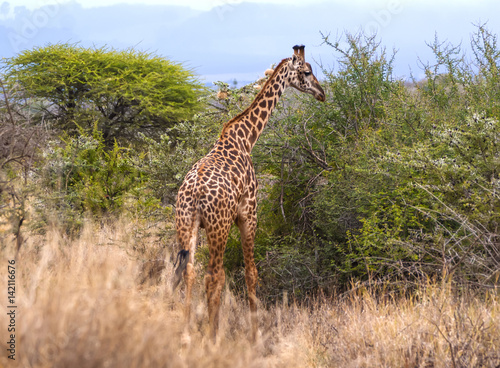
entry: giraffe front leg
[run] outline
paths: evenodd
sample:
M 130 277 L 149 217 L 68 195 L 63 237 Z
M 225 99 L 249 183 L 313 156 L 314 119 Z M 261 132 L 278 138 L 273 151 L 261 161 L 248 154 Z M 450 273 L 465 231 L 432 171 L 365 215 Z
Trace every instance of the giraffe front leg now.
M 247 288 L 249 302 L 251 329 L 251 337 L 253 342 L 255 342 L 257 338 L 258 327 L 257 308 L 258 300 L 256 294 L 256 287 L 258 278 L 258 274 L 254 259 L 254 242 L 256 227 L 256 215 L 254 209 L 251 214 L 238 216 L 238 226 L 240 231 L 245 265 L 245 277 Z
M 209 335 L 215 343 L 219 324 L 220 303 L 222 290 L 225 282 L 225 273 L 222 268 L 215 273 L 209 271 L 205 278 L 205 284 L 206 288 L 208 305 L 209 323 Z
M 254 262 L 253 255 L 250 261 L 245 259 L 245 276 L 247 287 L 248 293 L 250 314 L 251 326 L 251 337 L 253 342 L 255 342 L 257 338 L 258 327 L 257 310 L 257 303 L 258 301 L 256 295 L 257 273 L 257 269 Z
M 211 226 L 207 228 L 207 239 L 209 243 L 209 250 L 210 256 L 205 283 L 208 304 L 209 324 L 209 334 L 215 343 L 219 324 L 219 314 L 221 295 L 225 282 L 225 274 L 223 266 L 223 256 L 231 223 L 227 221 L 227 223 L 219 224 L 219 226 Z

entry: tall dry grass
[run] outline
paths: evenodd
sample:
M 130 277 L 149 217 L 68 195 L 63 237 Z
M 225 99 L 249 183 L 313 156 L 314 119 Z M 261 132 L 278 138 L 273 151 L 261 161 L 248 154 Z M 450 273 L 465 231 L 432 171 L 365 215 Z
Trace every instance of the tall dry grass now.
M 160 254 L 161 246 L 151 239 L 139 240 L 132 235 L 131 224 L 117 223 L 103 228 L 88 224 L 79 239 L 70 241 L 54 229 L 43 238 L 29 237 L 17 260 L 16 298 L 19 308 L 16 333 L 17 347 L 16 361 L 8 360 L 6 352 L 7 320 L 5 312 L 0 314 L 1 343 L 0 365 L 4 367 L 305 367 L 496 367 L 500 365 L 500 311 L 499 296 L 493 292 L 476 296 L 454 292 L 448 286 L 424 285 L 412 297 L 400 298 L 381 297 L 382 291 L 357 288 L 332 300 L 318 299 L 309 306 L 283 305 L 269 306 L 259 310 L 261 337 L 256 345 L 250 344 L 246 303 L 226 290 L 223 298 L 219 339 L 214 345 L 207 336 L 207 318 L 201 279 L 194 294 L 194 317 L 189 345 L 183 344 L 182 290 L 174 295 L 170 292 L 172 265 L 168 259 L 157 282 L 143 282 L 148 271 L 143 262 Z M 6 290 L 6 268 L 12 250 L 8 247 L 3 250 L 0 271 L 2 290 Z M 147 249 L 146 254 L 136 249 Z M 6 295 L 1 302 L 6 304 Z

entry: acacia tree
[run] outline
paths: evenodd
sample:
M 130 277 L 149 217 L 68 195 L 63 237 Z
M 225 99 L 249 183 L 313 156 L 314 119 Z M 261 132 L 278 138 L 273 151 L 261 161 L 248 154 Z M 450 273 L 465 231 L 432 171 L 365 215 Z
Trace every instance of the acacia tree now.
M 140 52 L 130 49 L 121 51 L 105 48 L 86 48 L 69 44 L 56 44 L 25 51 L 14 57 L 4 60 L 4 71 L 7 85 L 19 85 L 24 92 L 22 98 L 34 98 L 41 113 L 40 118 L 46 123 L 51 123 L 54 128 L 70 132 L 78 132 L 80 128 L 90 131 L 96 124 L 106 142 L 109 147 L 114 140 L 132 139 L 137 136 L 137 131 L 150 136 L 180 121 L 191 118 L 198 108 L 198 99 L 204 88 L 192 72 L 181 65 L 152 54 Z

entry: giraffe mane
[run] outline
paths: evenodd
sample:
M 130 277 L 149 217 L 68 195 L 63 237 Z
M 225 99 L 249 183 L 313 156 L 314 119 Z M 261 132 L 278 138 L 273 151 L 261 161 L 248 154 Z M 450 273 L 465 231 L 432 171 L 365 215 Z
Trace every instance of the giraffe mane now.
M 224 123 L 222 131 L 220 135 L 222 137 L 226 131 L 229 126 L 236 120 L 238 120 L 243 116 L 248 113 L 251 109 L 255 107 L 257 99 L 263 95 L 266 88 L 271 82 L 275 76 L 281 69 L 291 58 L 285 58 L 274 68 L 274 72 L 272 74 L 267 80 L 259 92 L 255 97 L 250 105 L 243 111 L 225 123 Z

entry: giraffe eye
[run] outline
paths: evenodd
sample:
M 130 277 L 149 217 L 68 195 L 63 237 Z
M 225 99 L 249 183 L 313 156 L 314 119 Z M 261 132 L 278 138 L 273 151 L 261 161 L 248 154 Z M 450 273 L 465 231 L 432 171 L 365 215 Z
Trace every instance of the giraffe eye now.
M 306 76 L 308 76 L 312 74 L 312 72 L 310 71 L 305 71 L 304 74 Z

